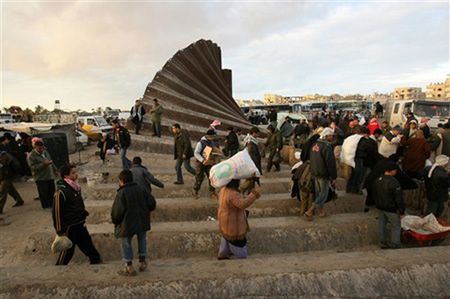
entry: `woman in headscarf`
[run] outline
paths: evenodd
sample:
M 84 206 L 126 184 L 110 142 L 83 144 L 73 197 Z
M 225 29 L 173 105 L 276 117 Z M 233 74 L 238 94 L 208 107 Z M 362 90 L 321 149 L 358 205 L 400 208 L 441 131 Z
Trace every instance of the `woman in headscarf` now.
M 437 156 L 434 164 L 425 168 L 425 181 L 426 193 L 428 201 L 427 212 L 432 213 L 437 217 L 441 216 L 441 215 L 444 210 L 444 204 L 448 199 L 448 188 L 450 188 L 450 177 L 449 172 L 446 168 L 449 162 L 449 157 L 442 155 Z

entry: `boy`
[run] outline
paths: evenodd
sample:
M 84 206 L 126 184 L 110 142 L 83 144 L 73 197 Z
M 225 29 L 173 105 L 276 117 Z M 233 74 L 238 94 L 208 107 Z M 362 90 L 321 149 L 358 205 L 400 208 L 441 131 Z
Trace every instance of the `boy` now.
M 381 249 L 389 249 L 387 248 L 395 249 L 400 248 L 400 238 L 401 232 L 400 219 L 403 215 L 405 211 L 405 207 L 402 196 L 402 191 L 400 183 L 393 177 L 396 175 L 398 166 L 393 162 L 389 162 L 385 168 L 384 175 L 376 179 L 374 183 L 374 189 L 376 193 L 375 201 L 376 207 L 379 211 L 378 221 L 378 225 Z M 388 222 L 391 226 L 391 237 L 390 244 L 387 242 L 385 232 Z
M 133 257 L 132 240 L 133 236 L 137 235 L 138 241 L 139 263 L 139 271 L 144 271 L 147 267 L 146 259 L 147 251 L 146 232 L 150 230 L 150 212 L 156 208 L 156 202 L 152 195 L 142 190 L 143 189 L 133 182 L 133 173 L 129 170 L 123 170 L 119 175 L 119 188 L 112 207 L 111 216 L 112 221 L 115 226 L 115 233 L 117 237 L 122 239 L 122 247 L 123 259 L 125 263 L 125 268 L 117 273 L 124 276 L 134 276 L 137 274 L 132 264 Z

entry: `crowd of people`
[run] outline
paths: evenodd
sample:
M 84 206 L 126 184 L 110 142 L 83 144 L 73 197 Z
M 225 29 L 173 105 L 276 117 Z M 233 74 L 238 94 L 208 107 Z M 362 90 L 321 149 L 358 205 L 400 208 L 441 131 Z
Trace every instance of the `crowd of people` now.
M 381 248 L 400 248 L 400 217 L 405 214 L 404 191 L 424 185 L 428 202 L 426 212 L 439 217 L 443 214 L 450 184 L 449 158 L 450 154 L 450 120 L 432 133 L 425 117 L 418 122 L 411 113 L 404 127 L 392 126 L 374 117 L 367 121 L 351 112 L 340 113 L 324 111 L 316 114 L 309 123 L 305 120 L 294 126 L 288 118 L 278 127 L 276 114 L 269 114 L 270 123 L 267 128 L 264 152 L 268 154 L 265 172 L 281 170 L 281 152 L 284 146 L 289 145 L 301 152 L 293 169 L 294 186 L 291 194 L 300 201 L 301 213 L 308 220 L 326 216 L 325 204 L 335 197 L 336 181 L 338 177 L 346 178 L 346 193 L 362 195 L 366 189 L 366 212 L 374 205 L 378 210 L 379 235 Z M 233 256 L 240 258 L 247 257 L 248 207 L 261 196 L 259 177 L 231 181 L 217 193 L 209 178 L 211 168 L 225 158 L 231 157 L 245 148 L 262 176 L 262 158 L 265 154 L 261 150 L 261 132 L 255 125 L 244 137 L 240 131 L 228 126 L 228 135 L 222 139 L 218 137 L 218 128 L 223 124 L 215 119 L 193 148 L 189 132 L 176 123 L 170 127 L 174 137 L 174 154 L 177 186 L 184 184 L 182 167 L 196 178 L 191 191 L 197 199 L 205 176 L 208 181 L 209 196 L 219 200 L 218 217 L 221 238 L 218 259 L 227 259 Z M 8 193 L 15 199 L 15 206 L 23 205 L 24 201 L 13 185 L 14 174 L 31 173 L 36 184 L 42 209 L 52 208 L 54 226 L 57 234 L 69 238 L 73 245 L 60 253 L 56 265 L 67 265 L 74 254 L 75 244 L 87 256 L 92 264 L 102 263 L 101 255 L 94 246 L 85 224 L 88 215 L 83 202 L 76 166 L 70 163 L 57 170 L 41 138 L 24 138 L 16 148 L 13 138 L 5 134 L 1 139 L 0 164 L 0 208 L 2 213 Z M 115 148 L 119 151 L 123 169 L 119 175 L 119 188 L 112 207 L 111 220 L 115 227 L 115 235 L 122 240 L 122 251 L 125 267 L 119 273 L 128 277 L 137 274 L 133 264 L 132 238 L 136 235 L 138 240 L 139 265 L 138 270 L 143 271 L 147 268 L 146 232 L 150 229 L 150 212 L 156 208 L 156 201 L 152 194 L 152 185 L 164 189 L 164 184 L 154 177 L 143 164 L 141 157 L 127 158 L 127 151 L 131 143 L 130 132 L 117 120 L 112 120 L 113 134 L 103 136 L 99 144 L 101 159 L 105 159 L 108 150 Z M 153 136 L 160 137 L 162 108 L 155 98 L 152 111 Z M 139 101 L 130 114 L 138 135 L 145 111 Z M 391 224 L 391 238 L 386 237 L 386 224 Z M 378 117 L 382 115 L 382 110 L 375 113 Z

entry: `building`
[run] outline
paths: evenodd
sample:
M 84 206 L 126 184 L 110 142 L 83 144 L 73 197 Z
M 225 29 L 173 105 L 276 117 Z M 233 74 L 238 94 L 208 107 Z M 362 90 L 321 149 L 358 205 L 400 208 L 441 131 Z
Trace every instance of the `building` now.
M 264 103 L 265 105 L 278 104 L 283 104 L 283 96 L 275 94 L 264 94 Z
M 421 88 L 417 87 L 402 87 L 398 88 L 395 88 L 393 92 L 392 93 L 392 98 L 397 99 L 421 99 L 425 98 L 425 93 L 423 93 Z
M 242 107 L 259 106 L 264 105 L 264 102 L 260 100 L 256 99 L 237 99 L 236 101 L 238 105 L 238 106 Z
M 450 78 L 447 78 L 446 81 L 437 83 L 430 83 L 427 87 L 426 94 L 426 98 L 433 99 L 450 99 Z

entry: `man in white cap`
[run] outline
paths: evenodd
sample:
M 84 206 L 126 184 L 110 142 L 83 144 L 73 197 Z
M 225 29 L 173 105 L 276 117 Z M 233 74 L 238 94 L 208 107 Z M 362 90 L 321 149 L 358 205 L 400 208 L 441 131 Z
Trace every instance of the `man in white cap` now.
M 450 188 L 450 177 L 449 173 L 446 169 L 446 167 L 449 163 L 449 157 L 445 155 L 440 155 L 436 157 L 435 163 L 431 166 L 426 167 L 424 171 L 425 175 L 425 181 L 426 193 L 428 201 L 427 209 L 427 213 L 433 213 L 437 218 L 443 213 L 444 209 L 444 204 L 448 199 L 448 188 Z
M 334 132 L 332 128 L 326 127 L 320 135 L 320 139 L 312 146 L 310 155 L 311 173 L 314 178 L 315 194 L 315 201 L 311 207 L 305 212 L 305 216 L 311 221 L 316 208 L 319 210 L 319 217 L 325 217 L 324 205 L 328 197 L 330 185 L 334 185 L 337 176 L 336 161 L 331 143 L 333 139 Z

